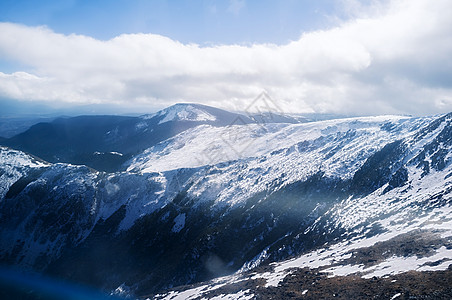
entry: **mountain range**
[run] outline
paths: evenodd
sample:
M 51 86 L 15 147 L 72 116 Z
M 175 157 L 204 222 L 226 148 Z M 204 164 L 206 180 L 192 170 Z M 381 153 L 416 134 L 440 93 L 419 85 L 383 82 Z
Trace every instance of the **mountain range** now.
M 2 264 L 92 286 L 117 295 L 161 299 L 242 298 L 331 298 L 366 298 L 370 292 L 377 298 L 422 297 L 430 293 L 446 299 L 451 296 L 452 232 L 451 201 L 452 179 L 452 113 L 428 117 L 386 116 L 347 118 L 316 121 L 269 113 L 260 115 L 235 113 L 196 104 L 177 104 L 154 114 L 137 117 L 107 116 L 85 116 L 59 119 L 34 125 L 20 134 L 0 140 L 0 260 Z M 427 286 L 422 290 L 413 286 L 420 282 Z

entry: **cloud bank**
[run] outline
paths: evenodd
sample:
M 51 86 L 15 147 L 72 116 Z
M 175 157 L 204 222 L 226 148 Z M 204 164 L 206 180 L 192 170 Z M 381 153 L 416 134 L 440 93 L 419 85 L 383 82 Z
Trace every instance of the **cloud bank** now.
M 231 109 L 244 109 L 247 103 L 264 90 L 287 112 L 324 112 L 354 114 L 372 114 L 399 113 L 421 115 L 452 111 L 452 0 L 398 0 L 377 5 L 354 19 L 330 29 L 304 33 L 299 39 L 284 45 L 269 44 L 200 46 L 195 44 L 184 44 L 163 36 L 152 34 L 126 34 L 104 41 L 81 35 L 65 35 L 57 33 L 46 27 L 32 27 L 11 23 L 0 23 L 0 57 L 25 67 L 21 71 L 8 74 L 0 71 L 0 98 L 34 101 L 46 101 L 73 104 L 111 104 L 156 109 L 178 102 L 196 102 Z

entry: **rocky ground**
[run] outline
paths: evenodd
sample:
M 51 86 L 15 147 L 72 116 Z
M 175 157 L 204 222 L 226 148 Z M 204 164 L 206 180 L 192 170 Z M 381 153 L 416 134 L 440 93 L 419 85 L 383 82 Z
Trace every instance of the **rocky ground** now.
M 355 275 L 333 277 L 329 278 L 327 274 L 323 273 L 317 269 L 306 268 L 297 270 L 287 277 L 276 287 L 265 287 L 265 281 L 261 279 L 255 280 L 249 280 L 222 287 L 198 297 L 188 299 L 207 299 L 219 297 L 215 299 L 232 299 L 236 298 L 251 299 L 452 299 L 452 266 L 446 271 L 433 271 L 421 272 L 411 271 L 401 274 L 383 277 L 376 277 L 365 279 Z M 173 299 L 169 297 L 163 299 Z M 147 296 L 142 298 L 151 298 Z M 176 295 L 175 299 L 179 299 Z
M 371 246 L 355 249 L 344 255 L 348 258 L 316 268 L 303 267 L 290 269 L 286 276 L 275 283 L 271 284 L 272 276 L 263 276 L 263 274 L 276 274 L 277 263 L 258 267 L 245 274 L 233 275 L 227 280 L 215 280 L 207 284 L 181 287 L 168 293 L 157 295 L 149 295 L 142 298 L 173 299 L 306 299 L 452 299 L 452 260 L 446 270 L 434 271 L 410 271 L 379 276 L 369 276 L 369 272 L 359 272 L 344 276 L 336 276 L 330 271 L 340 267 L 357 265 L 368 270 L 373 266 L 377 266 L 391 257 L 401 258 L 407 265 L 410 257 L 425 258 L 433 257 L 434 250 L 441 248 L 452 249 L 451 239 L 441 237 L 437 232 L 427 231 L 413 231 L 395 237 L 389 240 L 377 243 Z M 445 258 L 437 261 L 432 259 L 423 265 L 433 267 L 444 263 Z M 406 268 L 416 269 L 414 265 Z

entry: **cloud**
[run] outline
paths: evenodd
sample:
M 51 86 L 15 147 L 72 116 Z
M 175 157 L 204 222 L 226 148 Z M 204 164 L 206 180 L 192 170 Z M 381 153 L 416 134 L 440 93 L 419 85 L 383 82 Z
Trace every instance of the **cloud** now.
M 0 56 L 26 66 L 26 70 L 10 74 L 0 73 L 0 97 L 30 101 L 34 100 L 80 104 L 118 104 L 130 107 L 162 107 L 178 102 L 197 102 L 232 109 L 244 109 L 249 102 L 264 89 L 288 112 L 329 112 L 353 114 L 405 113 L 418 115 L 452 111 L 452 2 L 448 0 L 398 0 L 367 7 L 362 15 L 333 28 L 305 33 L 297 40 L 284 45 L 258 44 L 248 46 L 236 45 L 221 45 L 204 47 L 194 44 L 184 44 L 163 36 L 152 34 L 125 34 L 106 41 L 97 40 L 88 36 L 59 34 L 46 27 L 31 27 L 10 23 L 0 23 Z M 356 7 L 352 14 L 359 16 Z

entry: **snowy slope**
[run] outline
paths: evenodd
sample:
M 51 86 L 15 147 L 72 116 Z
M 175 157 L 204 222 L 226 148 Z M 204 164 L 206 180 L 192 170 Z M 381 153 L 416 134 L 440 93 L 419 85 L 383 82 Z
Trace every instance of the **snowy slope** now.
M 235 284 L 244 280 L 253 280 L 267 288 L 280 284 L 296 268 L 317 268 L 330 276 L 356 273 L 360 276 L 381 276 L 408 270 L 446 269 L 450 260 L 450 192 L 452 188 L 452 119 L 451 115 L 420 118 L 389 116 L 346 119 L 297 124 L 272 123 L 213 126 L 206 124 L 188 129 L 144 151 L 127 162 L 127 172 L 103 173 L 81 166 L 35 162 L 24 153 L 2 149 L 2 168 L 15 176 L 1 176 L 1 185 L 4 189 L 0 203 L 0 258 L 3 263 L 23 266 L 74 280 L 91 283 L 112 290 L 121 287 L 139 295 L 241 271 L 190 293 L 198 296 L 226 284 Z M 409 240 L 412 235 L 419 237 L 422 253 L 413 248 L 406 254 L 393 251 L 401 240 Z M 380 253 L 371 264 L 353 251 L 373 246 L 372 253 Z M 248 270 L 275 261 L 272 269 L 249 276 Z M 92 249 L 101 245 L 106 249 L 102 259 L 92 254 Z M 246 292 L 234 291 L 237 296 L 248 297 L 253 291 Z M 174 113 L 173 118 L 192 118 L 186 115 Z M 396 261 L 400 262 L 400 268 L 390 268 Z M 181 295 L 175 291 L 161 297 Z M 40 172 L 28 172 L 30 168 Z
M 283 281 L 299 277 L 298 272 L 305 274 L 307 269 L 318 270 L 329 278 L 353 275 L 369 280 L 377 278 L 388 278 L 392 282 L 397 282 L 395 275 L 411 271 L 438 271 L 447 270 L 452 264 L 452 197 L 450 192 L 452 188 L 452 180 L 448 179 L 445 183 L 446 187 L 442 187 L 442 177 L 435 173 L 424 183 L 414 182 L 413 190 L 407 193 L 396 204 L 392 196 L 400 191 L 393 191 L 388 199 L 381 194 L 381 190 L 354 203 L 350 200 L 331 209 L 336 216 L 336 222 L 348 222 L 349 216 L 356 216 L 356 210 L 374 213 L 372 217 L 361 216 L 360 221 L 349 225 L 352 229 L 353 237 L 343 237 L 341 241 L 323 247 L 286 261 L 271 264 L 271 271 L 254 271 L 246 267 L 233 275 L 219 278 L 211 282 L 201 284 L 193 288 L 180 289 L 167 293 L 156 295 L 156 299 L 193 299 L 210 298 L 219 295 L 233 299 L 253 298 L 257 295 L 266 295 L 266 290 L 274 288 L 284 289 Z M 304 294 L 317 288 L 313 285 L 322 278 L 318 276 L 307 286 L 302 288 Z M 445 205 L 438 205 L 438 201 L 432 201 L 431 196 L 443 193 Z M 373 235 L 368 233 L 376 226 L 381 226 L 379 234 Z M 245 285 L 248 289 L 236 298 L 236 291 Z M 372 202 L 373 208 L 378 205 L 378 210 L 364 209 L 368 202 Z M 446 172 L 452 172 L 450 166 Z
M 0 146 L 0 190 L 0 199 L 3 199 L 10 188 L 20 178 L 25 174 L 29 172 L 34 169 L 38 169 L 45 166 L 50 165 L 43 161 L 19 151 Z
M 321 143 L 325 144 L 335 138 L 337 140 L 342 137 L 353 139 L 346 136 L 347 132 L 360 135 L 367 139 L 370 146 L 382 144 L 389 140 L 403 137 L 408 134 L 412 128 L 419 125 L 414 121 L 409 122 L 406 117 L 394 116 L 383 116 L 351 119 L 333 120 L 311 123 L 298 124 L 275 123 L 249 124 L 245 126 L 235 125 L 223 127 L 215 127 L 207 125 L 202 125 L 188 130 L 155 146 L 148 149 L 128 163 L 128 171 L 134 171 L 149 172 L 201 166 L 208 164 L 216 164 L 233 160 L 264 156 L 278 150 L 298 147 L 295 151 L 300 153 L 304 144 L 312 149 Z M 389 132 L 381 129 L 382 124 L 390 124 L 398 128 Z M 355 142 L 356 146 L 361 143 L 362 139 Z M 347 150 L 354 151 L 351 144 Z M 343 144 L 348 143 L 344 139 Z
M 409 271 L 436 271 L 447 270 L 452 263 L 452 192 L 451 117 L 450 115 L 421 127 L 407 135 L 403 142 L 407 148 L 402 161 L 407 169 L 407 181 L 402 185 L 389 189 L 390 183 L 386 183 L 365 197 L 350 196 L 332 207 L 309 226 L 303 234 L 318 230 L 323 220 L 327 219 L 328 227 L 321 230 L 332 231 L 339 228 L 346 231 L 334 242 L 326 243 L 318 249 L 286 261 L 271 264 L 271 271 L 252 271 L 266 255 L 267 249 L 253 261 L 247 262 L 239 272 L 231 276 L 226 276 L 190 289 L 179 289 L 166 294 L 157 294 L 156 299 L 175 299 L 189 295 L 188 299 L 209 298 L 216 295 L 234 296 L 239 288 L 245 286 L 249 288 L 238 299 L 266 295 L 266 290 L 275 287 L 284 288 L 283 281 L 306 273 L 306 268 L 318 270 L 330 278 L 340 276 L 355 275 L 369 280 L 373 278 L 393 276 Z M 442 156 L 443 163 L 438 164 L 427 172 L 421 166 L 419 158 L 431 164 L 438 160 L 438 155 Z M 312 286 L 307 286 L 302 295 L 313 290 Z
M 150 172 L 192 167 L 200 167 L 204 165 L 214 165 L 206 169 L 200 170 L 196 176 L 202 177 L 205 183 L 192 186 L 187 192 L 192 197 L 231 204 L 243 201 L 255 194 L 268 188 L 272 182 L 278 181 L 278 189 L 297 181 L 304 180 L 320 171 L 325 173 L 325 177 L 333 177 L 345 180 L 351 178 L 368 157 L 388 143 L 411 135 L 413 129 L 429 122 L 425 119 L 410 119 L 394 116 L 335 120 L 302 124 L 272 124 L 218 127 L 202 126 L 192 129 L 147 150 L 133 160 L 128 168 L 129 172 Z M 226 139 L 233 134 L 234 140 Z M 391 130 L 383 129 L 391 126 Z

